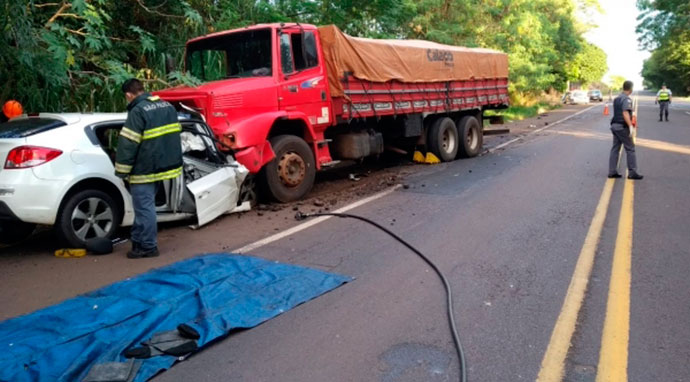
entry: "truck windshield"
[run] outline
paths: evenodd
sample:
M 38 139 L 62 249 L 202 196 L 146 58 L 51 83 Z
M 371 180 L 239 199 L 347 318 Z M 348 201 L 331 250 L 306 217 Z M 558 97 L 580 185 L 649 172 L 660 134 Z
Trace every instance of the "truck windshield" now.
M 186 66 L 192 75 L 204 81 L 215 81 L 230 78 L 263 77 L 272 75 L 272 62 L 271 29 L 260 29 L 217 36 L 204 39 L 187 45 Z

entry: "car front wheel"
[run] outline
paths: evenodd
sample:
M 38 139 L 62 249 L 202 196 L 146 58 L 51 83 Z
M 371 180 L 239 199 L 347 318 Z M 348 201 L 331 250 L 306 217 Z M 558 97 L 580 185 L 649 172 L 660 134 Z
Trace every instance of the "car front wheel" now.
M 77 248 L 84 248 L 87 240 L 98 237 L 111 238 L 120 226 L 120 214 L 118 206 L 110 195 L 102 191 L 90 189 L 78 192 L 68 198 L 59 212 L 55 228 L 58 236 L 66 243 Z

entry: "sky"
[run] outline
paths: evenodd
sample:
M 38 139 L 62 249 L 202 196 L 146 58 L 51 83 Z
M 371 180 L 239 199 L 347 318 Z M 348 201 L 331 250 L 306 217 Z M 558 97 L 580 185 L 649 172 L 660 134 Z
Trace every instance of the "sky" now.
M 636 6 L 636 0 L 599 0 L 604 13 L 592 15 L 591 21 L 599 27 L 588 32 L 585 36 L 587 40 L 603 49 L 607 55 L 609 71 L 604 78 L 605 82 L 609 75 L 620 75 L 633 81 L 636 89 L 642 89 L 642 77 L 640 73 L 642 69 L 643 61 L 650 56 L 649 52 L 640 50 L 637 40 L 637 35 L 635 31 L 639 12 Z

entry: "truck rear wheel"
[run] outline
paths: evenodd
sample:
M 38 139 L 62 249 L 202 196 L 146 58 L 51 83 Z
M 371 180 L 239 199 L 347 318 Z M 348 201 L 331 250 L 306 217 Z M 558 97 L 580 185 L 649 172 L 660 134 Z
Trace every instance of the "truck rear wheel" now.
M 428 143 L 430 151 L 434 154 L 441 160 L 445 162 L 451 161 L 455 159 L 458 151 L 459 142 L 458 131 L 453 120 L 447 117 L 445 117 L 434 120 L 428 132 Z
M 483 136 L 480 124 L 476 117 L 472 116 L 464 116 L 457 122 L 458 130 L 460 137 L 460 143 L 458 153 L 458 157 L 467 158 L 477 156 L 481 151 L 483 144 Z
M 298 200 L 305 196 L 311 189 L 314 183 L 315 175 L 315 162 L 313 153 L 306 142 L 299 137 L 291 135 L 280 135 L 269 139 L 276 157 L 265 166 L 264 173 L 266 185 L 271 196 L 278 201 L 283 203 Z

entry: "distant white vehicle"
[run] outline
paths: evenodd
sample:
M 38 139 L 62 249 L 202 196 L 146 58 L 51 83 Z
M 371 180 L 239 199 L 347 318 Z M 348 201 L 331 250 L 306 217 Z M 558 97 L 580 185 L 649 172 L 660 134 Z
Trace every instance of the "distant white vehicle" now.
M 589 104 L 590 100 L 590 98 L 587 91 L 581 90 L 574 90 L 576 91 L 572 91 L 570 95 L 570 99 L 569 99 L 571 104 Z
M 134 216 L 131 197 L 125 183 L 115 175 L 114 162 L 119 132 L 126 119 L 126 113 L 74 114 L 51 114 L 44 113 L 33 116 L 20 116 L 0 125 L 0 236 L 0 242 L 15 242 L 31 234 L 37 224 L 53 226 L 58 236 L 69 245 L 82 248 L 87 240 L 96 237 L 111 237 L 122 226 L 132 225 Z M 194 218 L 200 227 L 223 214 L 248 208 L 248 202 L 238 207 L 245 197 L 242 185 L 249 172 L 246 168 L 218 150 L 211 129 L 201 120 L 180 118 L 182 126 L 181 141 L 183 149 L 183 173 L 181 177 L 163 182 L 156 199 L 158 221 L 174 221 Z

